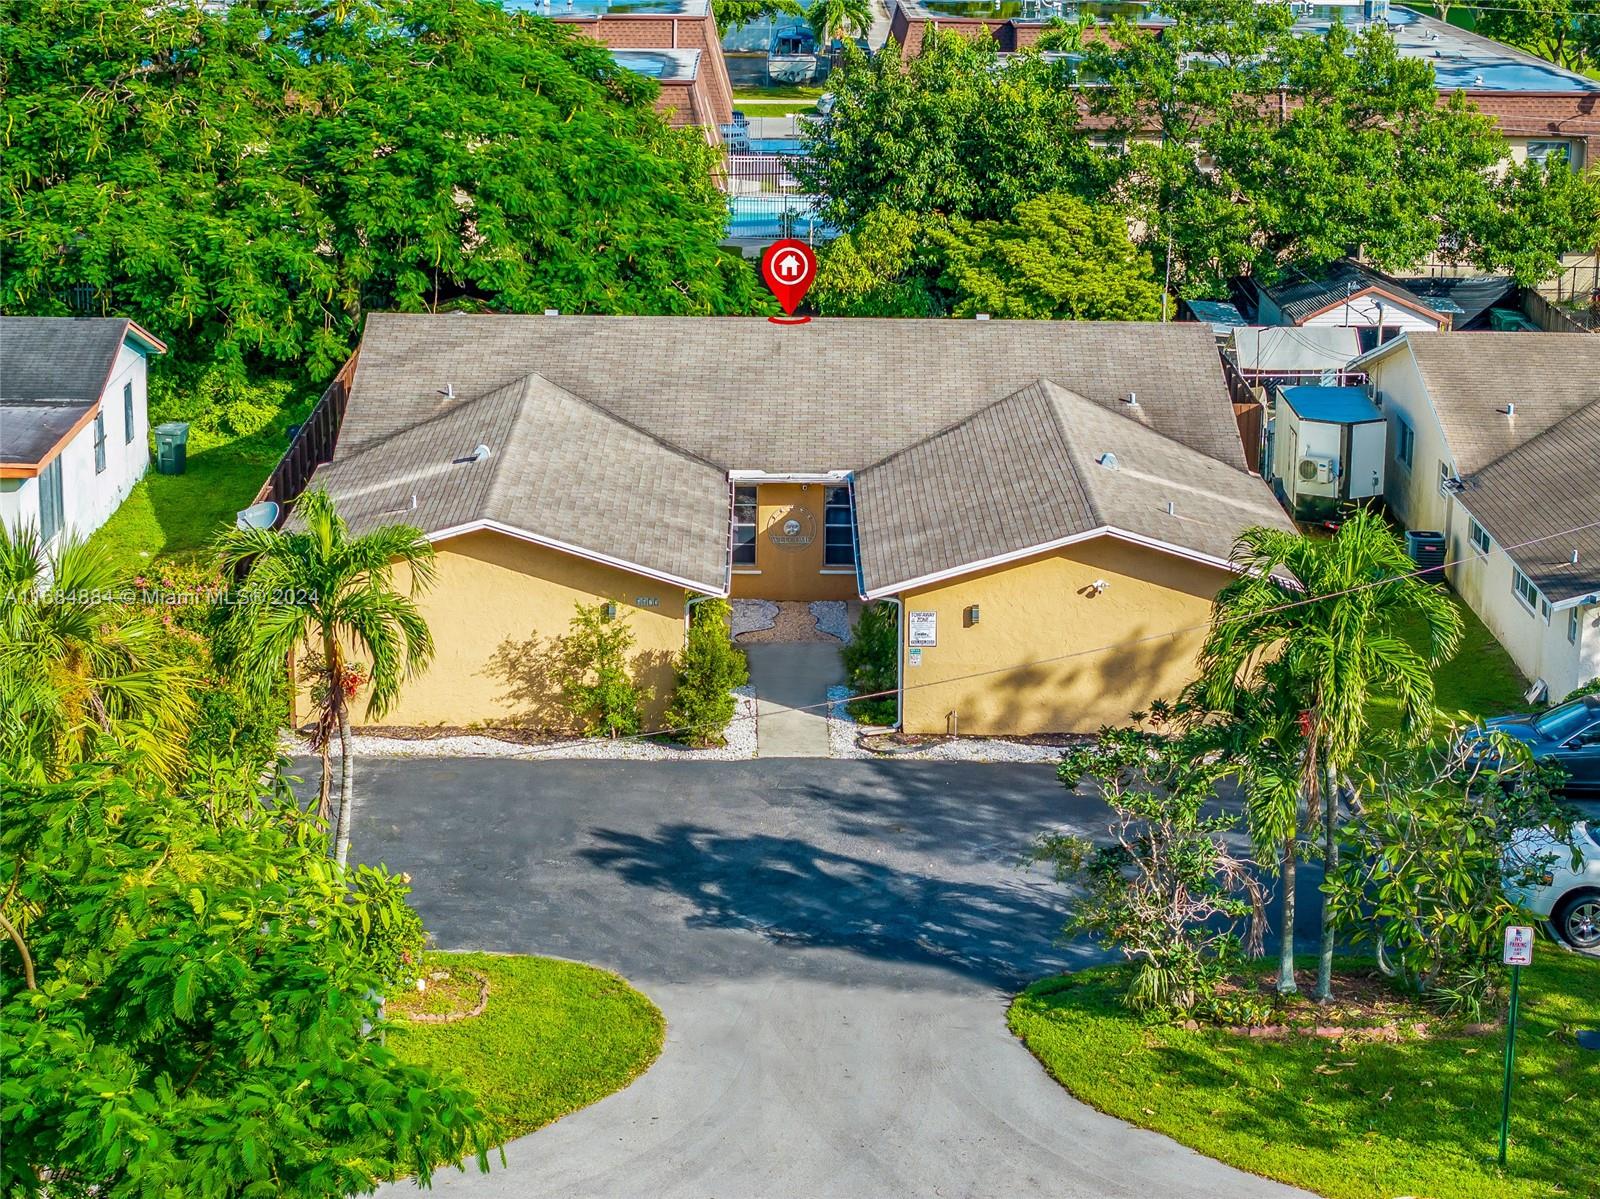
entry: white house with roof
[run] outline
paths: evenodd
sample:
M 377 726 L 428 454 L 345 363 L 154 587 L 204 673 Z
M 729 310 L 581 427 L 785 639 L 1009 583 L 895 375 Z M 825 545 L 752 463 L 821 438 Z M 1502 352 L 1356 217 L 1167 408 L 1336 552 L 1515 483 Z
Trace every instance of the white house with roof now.
M 1555 701 L 1600 674 L 1600 338 L 1572 334 L 1412 333 L 1380 347 L 1351 365 L 1368 373 L 1374 396 L 1389 423 L 1385 499 L 1406 528 L 1444 533 L 1448 580 L 1501 642 L 1534 686 Z
M 85 537 L 109 519 L 150 464 L 147 376 L 147 357 L 165 352 L 165 345 L 128 318 L 0 318 L 0 520 L 13 529 L 33 525 L 49 543 L 68 530 Z

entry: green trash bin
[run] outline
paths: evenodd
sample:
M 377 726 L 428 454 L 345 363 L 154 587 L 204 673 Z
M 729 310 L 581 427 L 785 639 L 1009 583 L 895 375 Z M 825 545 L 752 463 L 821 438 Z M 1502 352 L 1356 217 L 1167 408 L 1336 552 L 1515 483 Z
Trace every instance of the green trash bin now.
M 159 473 L 170 475 L 182 475 L 186 470 L 186 445 L 189 429 L 188 422 L 168 422 L 157 426 L 154 432 L 156 444 L 156 466 Z

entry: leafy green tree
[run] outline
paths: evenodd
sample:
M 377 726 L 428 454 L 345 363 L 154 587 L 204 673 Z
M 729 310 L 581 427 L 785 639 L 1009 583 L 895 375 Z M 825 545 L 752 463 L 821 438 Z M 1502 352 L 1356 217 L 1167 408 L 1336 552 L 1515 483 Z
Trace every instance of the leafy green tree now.
M 1473 259 L 1486 266 L 1505 270 L 1528 285 L 1549 278 L 1565 254 L 1589 247 L 1600 249 L 1600 167 L 1592 166 L 1577 172 L 1563 159 L 1544 165 L 1532 162 L 1509 167 L 1491 186 L 1488 196 L 1481 198 L 1470 228 L 1473 241 L 1468 250 Z
M 294 806 L 252 792 L 250 769 L 235 770 L 231 792 L 208 807 L 177 800 L 157 783 L 139 782 L 117 762 L 79 769 L 59 784 L 0 779 L 0 1047 L 6 1064 L 0 1087 L 7 1133 L 0 1151 L 0 1190 L 9 1195 L 139 1197 L 157 1194 L 216 1199 L 263 1195 L 326 1199 L 370 1191 L 385 1177 L 409 1171 L 425 1182 L 437 1168 L 473 1157 L 486 1169 L 484 1117 L 460 1083 L 399 1062 L 383 1045 L 377 998 L 405 980 L 404 962 L 390 951 L 390 929 L 418 928 L 401 880 L 378 868 L 348 870 L 327 860 L 325 833 Z
M 1003 319 L 1111 320 L 1156 320 L 1162 315 L 1163 295 L 1148 254 L 1135 249 L 1129 237 L 1126 220 L 1110 207 L 1096 207 L 1065 193 L 1048 193 L 1018 204 L 1009 221 L 983 222 L 960 219 L 928 228 L 929 240 L 944 265 L 938 284 L 950 297 L 951 315 L 969 317 L 981 312 Z
M 1199 696 L 1211 711 L 1233 711 L 1241 688 L 1273 683 L 1303 712 L 1307 730 L 1300 779 L 1308 807 L 1321 806 L 1326 871 L 1337 870 L 1342 787 L 1349 786 L 1369 727 L 1371 702 L 1380 695 L 1396 699 L 1404 734 L 1419 742 L 1431 732 L 1435 711 L 1432 668 L 1455 653 L 1463 631 L 1460 613 L 1443 589 L 1422 582 L 1397 535 L 1375 514 L 1365 509 L 1355 512 L 1330 539 L 1265 528 L 1246 529 L 1236 545 L 1232 560 L 1240 573 L 1215 598 L 1211 626 L 1201 651 Z M 1317 999 L 1330 999 L 1334 926 L 1324 897 Z M 1414 623 L 1426 630 L 1426 647 L 1418 650 L 1406 636 Z
M 796 0 L 713 0 L 712 7 L 719 33 L 723 34 L 745 25 L 781 15 L 799 16 L 805 11 Z
M 828 196 L 825 216 L 843 228 L 852 228 L 882 205 L 908 215 L 998 219 L 1010 215 L 1017 203 L 1047 189 L 1091 194 L 1104 166 L 1078 131 L 1077 99 L 1068 90 L 1050 85 L 1053 70 L 1035 56 L 1018 56 L 1001 63 L 993 38 L 976 39 L 930 29 L 919 55 L 908 57 L 892 46 L 870 55 L 847 43 L 830 83 L 835 100 L 831 112 L 801 129 L 809 156 L 796 164 L 799 176 L 810 191 Z
M 845 41 L 852 37 L 864 37 L 870 29 L 873 17 L 871 0 L 812 0 L 805 14 L 818 47 L 827 47 L 836 39 Z
M 731 606 L 724 598 L 705 598 L 696 602 L 685 646 L 676 663 L 676 686 L 665 718 L 668 726 L 689 743 L 703 746 L 724 744 L 724 732 L 738 705 L 732 691 L 749 681 L 747 657 L 732 641 Z
M 1591 0 L 1490 0 L 1489 4 L 1475 5 L 1475 29 L 1486 36 L 1525 48 L 1552 62 L 1576 71 L 1582 71 L 1600 61 L 1595 55 L 1595 25 L 1600 22 L 1600 8 Z
M 872 724 L 893 725 L 898 722 L 899 652 L 899 610 L 897 604 L 882 602 L 867 604 L 857 620 L 850 642 L 840 648 L 847 683 L 858 698 L 850 701 L 849 710 L 856 719 Z
M 848 317 L 930 317 L 943 315 L 942 307 L 930 290 L 932 277 L 938 274 L 938 261 L 930 256 L 923 220 L 882 205 L 868 212 L 854 229 L 845 232 L 822 248 L 815 285 L 808 295 L 821 315 Z
M 315 715 L 311 742 L 322 758 L 318 818 L 328 820 L 331 786 L 330 743 L 337 735 L 341 749 L 340 803 L 334 849 L 339 865 L 347 861 L 355 792 L 349 705 L 361 684 L 367 685 L 367 718 L 381 718 L 397 701 L 403 682 L 421 671 L 433 657 L 432 636 L 413 598 L 430 588 L 434 578 L 433 549 L 418 528 L 389 524 L 354 536 L 327 492 L 316 488 L 297 500 L 291 529 L 231 529 L 217 541 L 216 558 L 225 576 L 242 578 L 232 603 L 227 640 L 234 666 L 258 695 L 281 685 L 291 654 L 308 650 Z M 405 568 L 409 589 L 403 593 L 395 584 L 396 567 Z M 364 673 L 349 657 L 352 650 L 363 654 L 370 665 Z
M 1234 823 L 1232 816 L 1203 814 L 1228 766 L 1203 740 L 1189 735 L 1174 738 L 1133 728 L 1103 728 L 1095 743 L 1064 752 L 1057 776 L 1071 790 L 1088 780 L 1113 812 L 1110 844 L 1098 845 L 1073 835 L 1047 834 L 1037 839 L 1032 857 L 1054 864 L 1058 879 L 1082 882 L 1088 894 L 1075 908 L 1069 927 L 1113 947 L 1138 966 L 1124 1000 L 1133 1009 L 1182 1014 L 1205 1010 L 1226 974 L 1244 955 L 1262 952 L 1265 894 L 1248 861 L 1231 853 L 1224 838 Z
M 128 588 L 108 554 L 65 533 L 53 547 L 46 547 L 33 527 L 15 530 L 0 520 L 0 760 L 16 775 L 39 781 L 62 778 L 72 766 L 94 757 L 103 738 L 132 754 L 148 768 L 173 777 L 182 767 L 186 729 L 194 708 L 191 692 L 198 679 L 192 665 L 176 652 L 159 620 L 120 599 Z
M 568 711 L 587 737 L 614 737 L 639 734 L 643 723 L 642 705 L 651 698 L 652 690 L 635 682 L 630 672 L 628 654 L 637 640 L 625 617 L 613 617 L 607 610 L 613 606 L 600 602 L 589 605 L 578 603 L 561 647 L 561 689 Z
M 421 311 L 456 306 L 502 311 L 701 314 L 746 312 L 760 302 L 750 266 L 720 248 L 727 212 L 712 179 L 716 155 L 693 130 L 672 130 L 652 108 L 657 85 L 613 64 L 607 49 L 565 24 L 460 0 L 355 0 L 330 6 L 278 0 L 223 5 L 147 4 L 140 0 L 15 0 L 0 28 L 6 84 L 0 103 L 0 234 L 7 248 L 0 298 L 3 311 L 62 315 L 74 296 L 90 295 L 94 309 L 130 315 L 170 341 L 178 358 L 298 366 L 319 380 L 343 360 L 363 312 L 378 309 Z

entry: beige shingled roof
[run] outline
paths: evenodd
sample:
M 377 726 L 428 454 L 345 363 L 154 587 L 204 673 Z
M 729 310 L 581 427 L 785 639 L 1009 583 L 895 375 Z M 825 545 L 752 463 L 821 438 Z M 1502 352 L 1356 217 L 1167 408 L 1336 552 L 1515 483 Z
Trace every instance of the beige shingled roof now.
M 957 424 L 860 472 L 854 481 L 862 573 L 866 593 L 889 594 L 911 581 L 958 573 L 978 563 L 1013 557 L 1107 530 L 1224 564 L 1240 531 L 1253 525 L 1294 528 L 1262 482 L 1152 429 L 1142 404 L 1109 409 L 1043 378 Z
M 828 320 L 781 327 L 760 319 L 374 315 L 369 319 L 334 461 L 316 472 L 355 525 L 404 518 L 435 537 L 483 523 L 710 591 L 726 590 L 730 519 L 727 471 L 856 472 L 864 576 L 869 587 L 982 560 L 1103 524 L 1209 558 L 1225 559 L 1234 536 L 1250 523 L 1286 523 L 1262 481 L 1247 473 L 1210 330 L 1197 324 Z M 1111 478 L 1089 458 L 1104 448 L 1130 456 L 1124 473 Z M 464 461 L 480 443 L 491 451 L 483 462 Z M 917 504 L 941 515 L 924 521 Z

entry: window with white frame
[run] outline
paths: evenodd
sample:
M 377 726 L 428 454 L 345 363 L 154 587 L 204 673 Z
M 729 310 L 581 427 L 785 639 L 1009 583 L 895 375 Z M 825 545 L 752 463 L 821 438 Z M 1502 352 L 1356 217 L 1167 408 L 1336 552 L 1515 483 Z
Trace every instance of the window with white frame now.
M 737 566 L 753 567 L 756 563 L 756 537 L 758 508 L 757 499 L 758 490 L 756 486 L 735 486 L 733 510 L 733 536 L 732 565 Z
M 855 551 L 849 487 L 828 487 L 825 494 L 824 549 L 824 566 L 855 566 Z
M 93 442 L 95 470 L 97 474 L 103 473 L 106 468 L 106 438 L 105 419 L 103 410 L 95 414 L 93 425 Z
M 125 382 L 123 390 L 123 401 L 125 444 L 132 443 L 135 433 L 135 421 L 133 387 L 132 382 Z
M 1438 477 L 1437 486 L 1439 495 L 1448 499 L 1454 492 L 1453 484 L 1454 476 L 1448 463 L 1440 461 L 1438 465 Z
M 1413 428 L 1403 415 L 1396 414 L 1396 460 L 1409 471 L 1413 466 L 1415 443 L 1415 434 Z
M 1492 549 L 1492 539 L 1485 529 L 1474 519 L 1469 518 L 1469 538 L 1473 546 L 1480 555 L 1488 555 Z
M 1569 610 L 1567 633 L 1568 642 L 1574 645 L 1578 644 L 1581 625 L 1581 619 L 1578 607 Z
M 1518 569 L 1514 567 L 1512 574 L 1512 589 L 1517 596 L 1528 608 L 1532 612 L 1536 612 L 1541 598 L 1539 591 L 1531 581 Z
M 1528 161 L 1543 166 L 1558 162 L 1570 166 L 1572 161 L 1572 149 L 1570 143 L 1565 141 L 1538 140 L 1529 142 L 1526 151 Z

